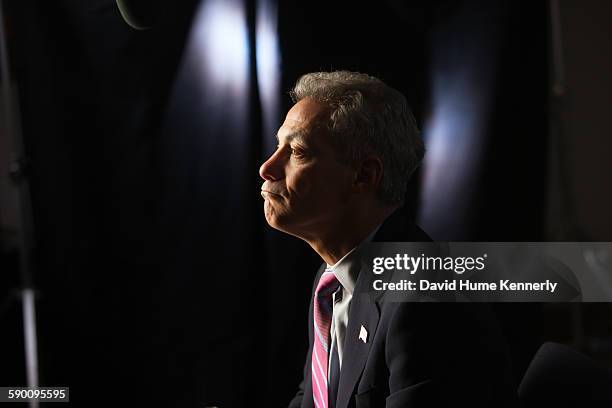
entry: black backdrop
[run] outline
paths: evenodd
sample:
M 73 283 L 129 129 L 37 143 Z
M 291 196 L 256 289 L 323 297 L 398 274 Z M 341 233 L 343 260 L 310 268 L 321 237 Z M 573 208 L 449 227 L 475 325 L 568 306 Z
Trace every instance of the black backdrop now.
M 266 406 L 281 406 L 291 397 L 300 378 L 306 343 L 305 319 L 314 269 L 319 261 L 302 242 L 266 229 L 262 219 L 257 170 L 266 152 L 261 116 L 253 64 L 249 70 L 249 85 L 241 98 L 200 99 L 218 97 L 189 62 L 189 32 L 198 4 L 196 0 L 179 2 L 152 31 L 134 31 L 121 20 L 113 1 L 16 1 L 10 4 L 12 55 L 19 84 L 24 133 L 30 158 L 37 246 L 38 315 L 42 385 L 69 385 L 74 406 L 102 406 L 118 400 L 137 406 L 196 407 L 207 403 L 227 407 L 252 406 L 256 400 Z M 479 204 L 463 239 L 539 240 L 542 236 L 544 157 L 546 126 L 546 10 L 529 2 L 398 2 L 326 2 L 318 0 L 300 4 L 280 2 L 278 12 L 281 64 L 281 107 L 290 106 L 286 92 L 300 74 L 314 70 L 351 69 L 376 75 L 406 94 L 422 126 L 427 120 L 430 94 L 430 58 L 436 32 L 461 8 L 492 10 L 502 26 L 498 77 L 492 90 L 494 106 L 484 120 L 491 138 L 473 198 Z M 2 384 L 24 384 L 18 307 L 12 306 L 4 318 L 13 323 L 4 338 Z M 507 325 L 509 336 L 515 338 L 518 372 L 526 362 L 539 333 L 526 321 L 519 326 Z M 250 42 L 253 46 L 254 0 L 245 3 Z M 509 322 L 526 311 L 514 305 L 499 311 Z M 417 213 L 418 176 L 411 185 L 412 198 L 406 211 Z M 14 265 L 5 279 L 12 285 L 18 278 Z M 520 169 L 513 165 L 520 155 Z

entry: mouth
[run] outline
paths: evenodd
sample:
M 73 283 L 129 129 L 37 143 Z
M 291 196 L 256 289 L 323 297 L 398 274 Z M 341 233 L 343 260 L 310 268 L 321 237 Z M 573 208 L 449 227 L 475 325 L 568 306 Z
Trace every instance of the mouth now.
M 262 189 L 261 192 L 261 194 L 264 199 L 267 198 L 282 198 L 282 196 L 280 194 L 276 193 L 266 190 Z

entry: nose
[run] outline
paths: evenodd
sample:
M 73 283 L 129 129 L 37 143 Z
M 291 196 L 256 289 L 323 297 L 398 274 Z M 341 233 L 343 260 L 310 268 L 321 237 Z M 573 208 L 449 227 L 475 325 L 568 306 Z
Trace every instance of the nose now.
M 281 150 L 277 149 L 261 166 L 259 170 L 259 174 L 264 180 L 269 181 L 276 181 L 282 179 L 284 176 L 284 162 L 282 159 Z

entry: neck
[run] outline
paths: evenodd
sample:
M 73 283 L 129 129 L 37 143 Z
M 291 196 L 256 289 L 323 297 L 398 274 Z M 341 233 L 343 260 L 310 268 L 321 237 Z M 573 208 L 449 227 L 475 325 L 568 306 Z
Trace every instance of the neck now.
M 354 248 L 364 241 L 372 231 L 386 219 L 397 207 L 385 207 L 377 210 L 366 212 L 360 212 L 369 216 L 363 218 L 353 215 L 343 217 L 320 233 L 306 241 L 328 265 L 334 265 Z

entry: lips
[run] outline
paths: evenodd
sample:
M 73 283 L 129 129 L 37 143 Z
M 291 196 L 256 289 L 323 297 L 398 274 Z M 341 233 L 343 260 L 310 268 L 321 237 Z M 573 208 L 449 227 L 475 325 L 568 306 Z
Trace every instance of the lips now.
M 272 197 L 276 196 L 280 198 L 282 197 L 282 195 L 271 191 L 262 189 L 261 192 L 261 194 L 265 199 L 266 195 L 272 196 Z

